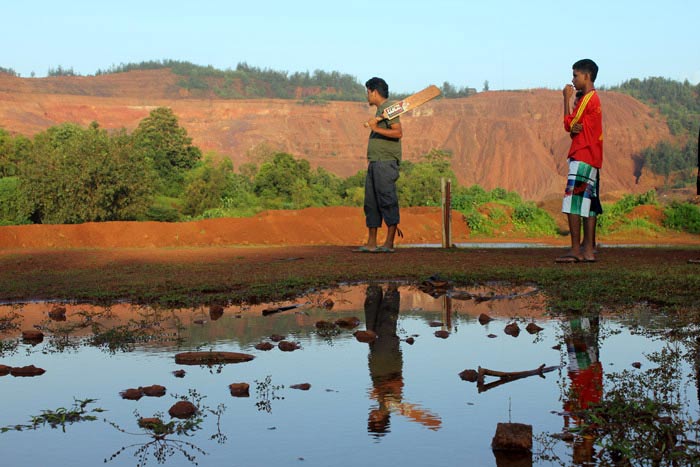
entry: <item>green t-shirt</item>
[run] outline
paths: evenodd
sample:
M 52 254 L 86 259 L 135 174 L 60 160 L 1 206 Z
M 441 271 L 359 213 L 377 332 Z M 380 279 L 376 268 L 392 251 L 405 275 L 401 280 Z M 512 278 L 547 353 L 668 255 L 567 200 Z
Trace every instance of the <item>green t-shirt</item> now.
M 369 136 L 367 151 L 367 157 L 369 161 L 387 161 L 394 160 L 401 161 L 402 157 L 401 139 L 389 138 L 372 131 Z M 383 120 L 378 123 L 379 128 L 390 128 L 391 124 L 400 123 L 400 116 L 390 120 Z M 376 116 L 379 117 L 385 108 L 393 104 L 387 100 L 377 108 Z

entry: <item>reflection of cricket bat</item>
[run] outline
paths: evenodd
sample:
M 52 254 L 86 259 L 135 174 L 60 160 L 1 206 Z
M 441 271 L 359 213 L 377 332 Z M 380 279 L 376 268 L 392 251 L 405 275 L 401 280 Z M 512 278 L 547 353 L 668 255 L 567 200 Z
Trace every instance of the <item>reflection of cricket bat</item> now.
M 411 110 L 423 104 L 440 95 L 440 89 L 434 85 L 432 85 L 406 98 L 391 105 L 385 109 L 379 117 L 375 117 L 377 121 L 386 120 L 390 120 Z M 370 126 L 366 122 L 365 127 Z

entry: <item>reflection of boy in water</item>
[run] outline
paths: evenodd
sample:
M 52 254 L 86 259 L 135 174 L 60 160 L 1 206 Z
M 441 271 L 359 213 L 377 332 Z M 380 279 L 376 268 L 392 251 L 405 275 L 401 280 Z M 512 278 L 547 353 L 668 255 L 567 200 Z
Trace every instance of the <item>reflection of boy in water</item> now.
M 368 419 L 368 431 L 372 433 L 385 433 L 389 431 L 391 412 L 397 412 L 432 429 L 438 429 L 442 421 L 436 416 L 415 405 L 402 402 L 404 382 L 402 372 L 403 364 L 399 338 L 396 331 L 399 312 L 400 294 L 395 286 L 389 286 L 384 294 L 380 286 L 370 285 L 367 289 L 364 307 L 366 324 L 367 329 L 374 331 L 377 335 L 377 339 L 369 345 L 370 350 L 368 360 L 368 364 L 373 387 L 370 397 L 378 402 L 378 406 L 370 411 Z
M 603 386 L 603 374 L 601 364 L 599 360 L 598 339 L 598 316 L 591 318 L 577 318 L 570 320 L 570 334 L 565 338 L 569 359 L 568 374 L 571 381 L 570 399 L 564 402 L 565 418 L 565 427 L 569 427 L 569 417 L 573 418 L 574 424 L 578 425 L 580 420 L 577 414 L 591 405 L 601 401 Z M 574 443 L 573 460 L 575 464 L 590 462 L 594 456 L 593 444 L 595 440 L 591 434 L 583 434 L 582 439 Z

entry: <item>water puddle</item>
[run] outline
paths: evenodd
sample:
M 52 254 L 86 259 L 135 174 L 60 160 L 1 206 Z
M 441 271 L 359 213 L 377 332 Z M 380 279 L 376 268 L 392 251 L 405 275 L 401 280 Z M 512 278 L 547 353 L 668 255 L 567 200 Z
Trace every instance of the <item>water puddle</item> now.
M 667 339 L 663 322 L 631 316 L 611 318 L 605 315 L 556 318 L 545 315 L 544 297 L 533 287 L 508 287 L 497 284 L 453 289 L 435 280 L 418 286 L 384 283 L 347 286 L 311 293 L 296 302 L 173 310 L 117 304 L 107 308 L 90 305 L 34 303 L 0 306 L 0 375 L 3 409 L 0 416 L 0 444 L 4 465 L 53 465 L 58 458 L 73 466 L 193 465 L 222 466 L 302 465 L 307 466 L 402 465 L 512 465 L 497 459 L 490 446 L 499 422 L 530 424 L 535 435 L 534 455 L 518 465 L 567 465 L 594 461 L 596 450 L 592 436 L 574 436 L 571 431 L 578 423 L 575 411 L 599 400 L 619 373 L 640 373 L 661 364 L 648 355 L 684 345 Z M 698 398 L 693 361 L 680 360 L 677 382 L 683 407 L 697 419 Z M 186 400 L 199 414 L 193 418 L 178 418 L 172 415 Z M 32 367 L 46 371 L 33 377 L 12 375 Z M 191 363 L 183 354 L 202 359 Z

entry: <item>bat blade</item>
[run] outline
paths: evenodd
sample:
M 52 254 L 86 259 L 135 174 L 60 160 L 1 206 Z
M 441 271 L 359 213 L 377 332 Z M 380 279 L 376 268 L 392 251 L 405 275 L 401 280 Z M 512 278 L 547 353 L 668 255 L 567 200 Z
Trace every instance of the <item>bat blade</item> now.
M 385 109 L 382 114 L 383 119 L 387 119 L 390 120 L 411 110 L 431 100 L 440 95 L 440 89 L 434 85 L 430 85 L 424 89 L 404 99 L 393 104 Z

